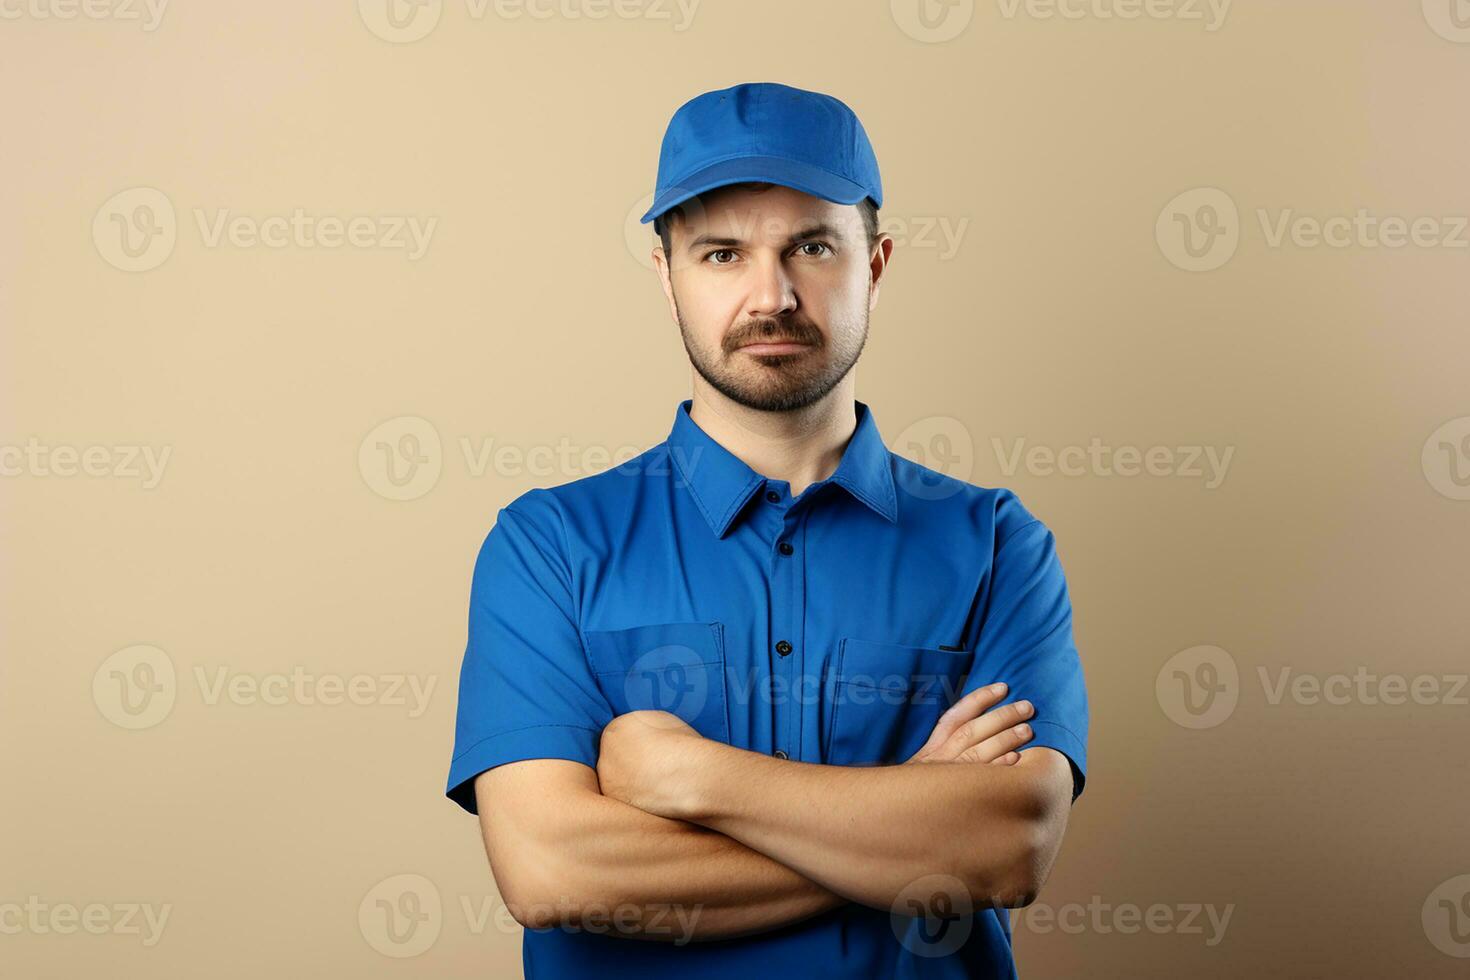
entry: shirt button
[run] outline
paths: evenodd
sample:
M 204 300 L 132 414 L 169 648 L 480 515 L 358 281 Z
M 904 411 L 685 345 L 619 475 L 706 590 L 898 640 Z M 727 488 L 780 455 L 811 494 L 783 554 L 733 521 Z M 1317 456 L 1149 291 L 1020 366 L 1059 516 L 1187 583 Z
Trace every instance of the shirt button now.
M 788 754 L 783 750 L 775 750 L 773 754 L 775 758 L 782 759 L 784 760 L 789 758 Z
M 785 656 L 791 654 L 793 647 L 787 640 L 782 640 L 777 642 L 775 649 L 781 656 Z
M 780 501 L 780 496 L 777 492 L 772 490 L 773 491 L 767 491 L 766 498 L 769 502 L 776 503 Z
M 787 541 L 782 541 L 778 546 L 779 552 L 783 555 L 791 555 L 794 550 L 793 546 Z

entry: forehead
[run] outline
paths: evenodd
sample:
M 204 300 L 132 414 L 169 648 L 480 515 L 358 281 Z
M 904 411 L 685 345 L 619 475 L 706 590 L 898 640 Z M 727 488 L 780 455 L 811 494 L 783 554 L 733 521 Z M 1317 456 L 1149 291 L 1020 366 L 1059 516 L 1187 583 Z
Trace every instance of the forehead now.
M 728 186 L 708 191 L 686 205 L 680 219 L 669 223 L 675 240 L 711 236 L 756 244 L 781 245 L 796 237 L 824 228 L 848 237 L 861 230 L 861 217 L 857 205 L 843 205 L 782 185 L 773 185 L 763 188 Z

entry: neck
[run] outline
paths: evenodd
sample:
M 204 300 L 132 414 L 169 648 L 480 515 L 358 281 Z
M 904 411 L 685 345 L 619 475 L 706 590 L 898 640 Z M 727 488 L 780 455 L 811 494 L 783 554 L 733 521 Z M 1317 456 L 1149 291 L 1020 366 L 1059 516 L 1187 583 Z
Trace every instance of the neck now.
M 690 408 L 691 419 L 710 437 L 765 478 L 789 482 L 791 495 L 795 497 L 811 484 L 833 475 L 856 428 L 856 409 L 850 377 L 817 402 L 804 408 L 785 412 L 760 411 L 739 404 L 704 384 L 696 384 Z

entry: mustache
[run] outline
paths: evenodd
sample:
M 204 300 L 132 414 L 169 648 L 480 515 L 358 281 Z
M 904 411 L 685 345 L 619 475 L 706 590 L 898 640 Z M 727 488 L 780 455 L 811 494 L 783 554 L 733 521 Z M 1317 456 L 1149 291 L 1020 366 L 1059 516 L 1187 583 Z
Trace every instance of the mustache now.
M 770 343 L 789 342 L 820 346 L 822 342 L 822 335 L 816 327 L 804 321 L 771 319 L 751 322 L 725 336 L 723 345 L 726 352 L 731 352 L 751 343 Z

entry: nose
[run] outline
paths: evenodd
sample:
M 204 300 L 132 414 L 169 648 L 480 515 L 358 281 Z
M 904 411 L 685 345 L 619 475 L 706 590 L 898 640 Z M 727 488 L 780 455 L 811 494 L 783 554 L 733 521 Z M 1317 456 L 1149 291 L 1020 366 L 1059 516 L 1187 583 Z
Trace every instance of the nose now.
M 752 318 L 777 318 L 796 310 L 797 303 L 793 283 L 780 257 L 766 256 L 752 263 L 751 281 L 747 315 Z

